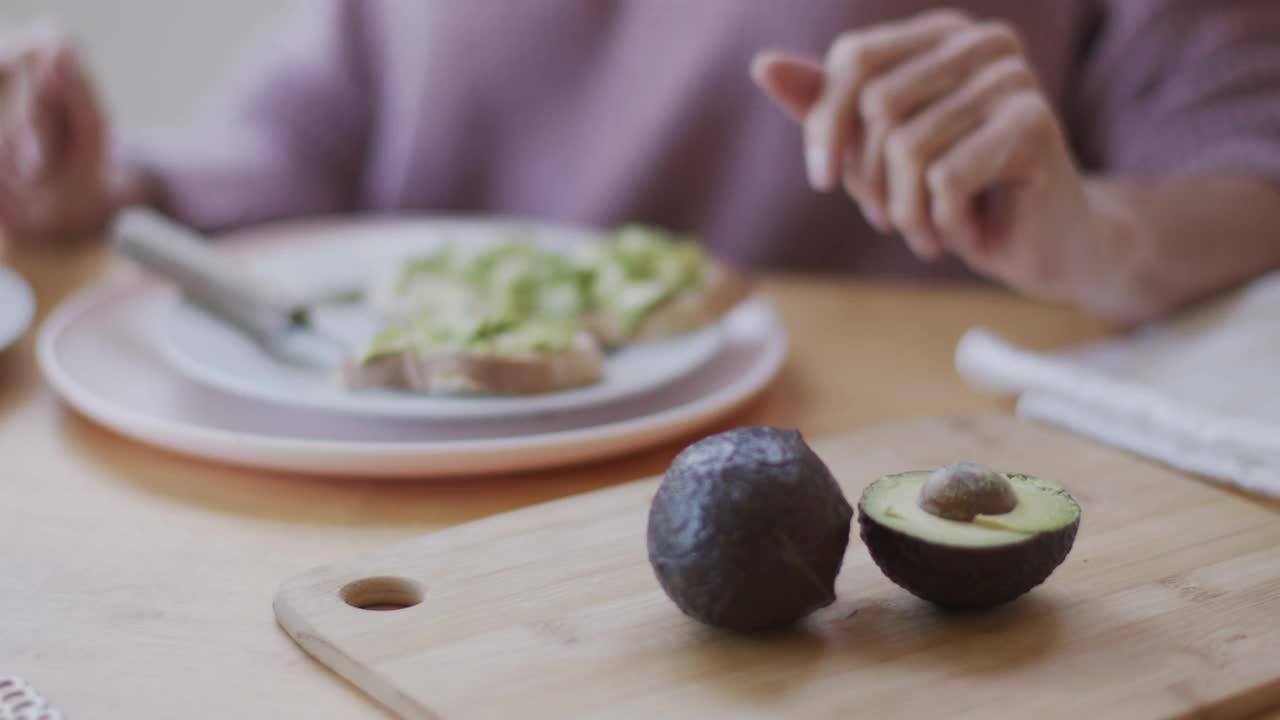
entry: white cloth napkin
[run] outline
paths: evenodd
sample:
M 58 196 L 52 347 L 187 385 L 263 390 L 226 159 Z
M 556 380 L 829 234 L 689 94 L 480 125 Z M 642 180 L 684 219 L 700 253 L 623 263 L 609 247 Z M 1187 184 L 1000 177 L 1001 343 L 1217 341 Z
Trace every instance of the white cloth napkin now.
M 1055 424 L 1091 438 L 1254 493 L 1280 499 L 1280 275 L 1280 271 L 1259 279 L 1242 290 L 1162 322 L 1146 326 L 1126 336 L 1051 353 L 1037 353 L 1018 348 L 981 327 L 969 331 L 958 344 L 955 361 L 959 373 L 972 385 L 996 392 L 1018 395 L 1017 414 Z

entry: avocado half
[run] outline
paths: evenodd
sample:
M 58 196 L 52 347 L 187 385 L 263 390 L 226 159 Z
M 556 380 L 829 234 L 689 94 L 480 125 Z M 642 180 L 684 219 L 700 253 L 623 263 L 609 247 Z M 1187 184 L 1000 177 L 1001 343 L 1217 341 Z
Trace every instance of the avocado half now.
M 860 534 L 874 561 L 889 579 L 918 597 L 943 607 L 961 609 L 989 608 L 1012 601 L 1046 580 L 1068 555 L 1078 530 L 1081 514 L 1079 505 L 1061 485 L 1046 479 L 1016 473 L 996 473 L 1012 489 L 1016 503 L 1011 510 L 997 514 L 978 514 L 967 520 L 947 519 L 922 508 L 921 494 L 928 480 L 943 470 L 900 473 L 882 477 L 866 488 L 858 505 Z
M 708 625 L 736 631 L 759 631 L 787 625 L 835 601 L 834 584 L 848 543 L 853 511 L 832 474 L 797 431 L 768 427 L 746 427 L 708 437 L 684 449 L 670 466 L 652 502 L 648 519 L 647 546 L 650 563 L 664 592 L 687 615 Z

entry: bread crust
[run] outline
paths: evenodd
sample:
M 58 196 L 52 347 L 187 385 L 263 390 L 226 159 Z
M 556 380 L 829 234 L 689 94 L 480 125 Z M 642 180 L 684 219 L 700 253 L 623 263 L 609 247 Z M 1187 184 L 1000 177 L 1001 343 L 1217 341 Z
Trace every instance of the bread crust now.
M 364 363 L 350 363 L 343 368 L 341 381 L 349 390 L 381 387 L 400 388 L 416 392 L 465 393 L 469 392 L 502 395 L 526 395 L 557 391 L 593 384 L 603 379 L 605 362 L 604 354 L 596 340 L 589 333 L 580 332 L 573 339 L 569 347 L 559 352 L 501 354 L 464 351 L 425 353 L 405 351 L 378 356 Z

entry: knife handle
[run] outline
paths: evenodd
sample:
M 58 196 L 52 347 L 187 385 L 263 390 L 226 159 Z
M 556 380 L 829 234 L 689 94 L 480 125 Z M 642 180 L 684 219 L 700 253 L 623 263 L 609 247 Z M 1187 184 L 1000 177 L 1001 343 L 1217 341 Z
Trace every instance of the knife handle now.
M 112 228 L 113 241 L 117 251 L 133 260 L 146 269 L 175 283 L 191 301 L 260 339 L 268 339 L 287 329 L 293 323 L 294 308 L 253 277 L 250 271 L 214 249 L 210 243 L 191 230 L 149 209 L 131 208 L 120 213 Z

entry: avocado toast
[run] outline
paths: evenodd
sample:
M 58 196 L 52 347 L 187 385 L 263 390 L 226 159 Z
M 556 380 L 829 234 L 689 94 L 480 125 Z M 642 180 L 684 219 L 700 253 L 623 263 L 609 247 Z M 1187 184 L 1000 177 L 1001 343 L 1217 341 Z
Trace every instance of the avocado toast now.
M 584 243 L 564 252 L 552 252 L 519 237 L 481 246 L 446 245 L 432 254 L 404 261 L 394 279 L 375 295 L 389 324 L 342 370 L 342 383 L 349 388 L 392 387 L 418 392 L 461 392 L 508 395 L 543 393 L 594 384 L 604 377 L 606 353 L 634 343 L 681 335 L 715 322 L 747 294 L 747 285 L 740 276 L 711 259 L 693 241 L 650 228 L 628 225 L 598 242 Z

